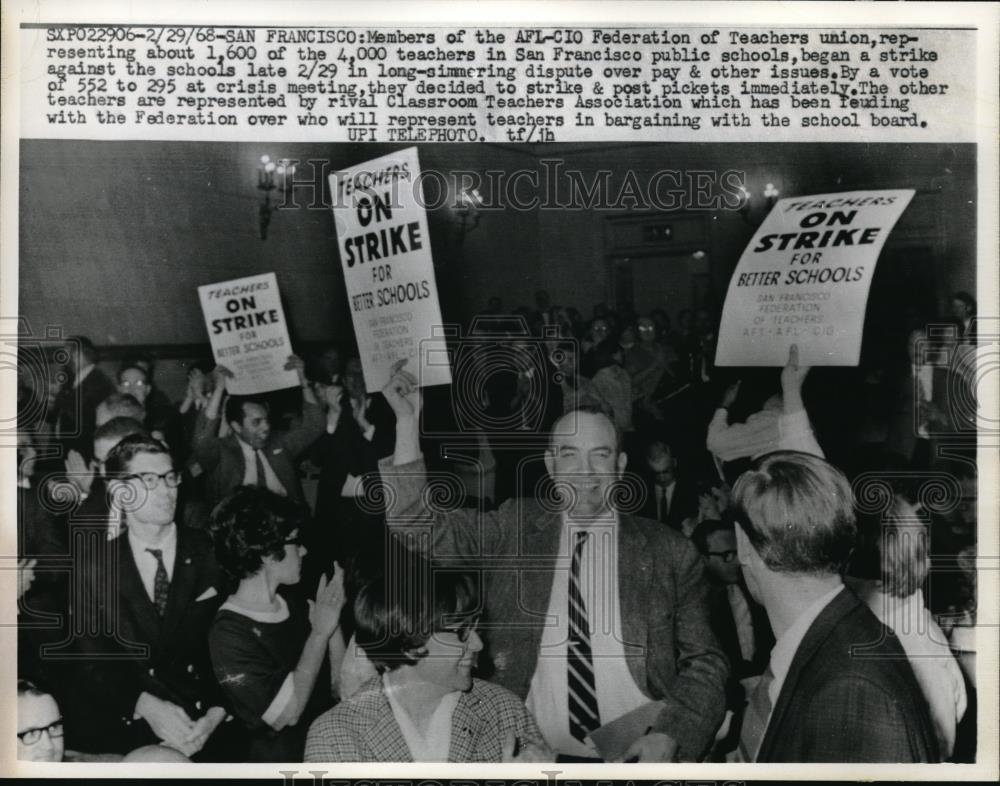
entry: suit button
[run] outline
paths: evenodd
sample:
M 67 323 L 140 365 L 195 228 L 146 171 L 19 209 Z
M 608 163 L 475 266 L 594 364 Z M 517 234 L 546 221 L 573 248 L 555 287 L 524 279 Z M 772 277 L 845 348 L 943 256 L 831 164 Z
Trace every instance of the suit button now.
M 148 671 L 149 676 L 155 676 L 155 670 L 154 668 L 150 668 Z
M 196 710 L 200 710 L 202 709 L 202 705 L 201 701 L 196 701 L 195 706 Z

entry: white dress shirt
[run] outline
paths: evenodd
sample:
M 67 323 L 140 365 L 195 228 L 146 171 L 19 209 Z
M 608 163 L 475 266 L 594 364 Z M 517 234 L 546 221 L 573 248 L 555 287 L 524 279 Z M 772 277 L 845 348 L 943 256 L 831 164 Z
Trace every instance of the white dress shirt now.
M 148 552 L 147 548 L 154 548 L 162 551 L 162 557 L 168 580 L 172 580 L 174 563 L 176 557 L 177 535 L 176 525 L 172 522 L 165 537 L 158 544 L 151 544 L 141 540 L 132 527 L 126 527 L 126 534 L 133 557 L 145 590 L 150 600 L 155 601 L 154 585 L 158 562 L 154 555 Z
M 812 624 L 820 614 L 844 588 L 844 584 L 838 584 L 835 588 L 818 599 L 804 611 L 776 642 L 771 652 L 770 667 L 774 677 L 769 689 L 772 712 L 782 688 L 792 662 L 804 638 Z
M 265 482 L 268 489 L 282 496 L 287 496 L 287 491 L 271 467 L 264 450 L 256 450 L 237 436 L 237 440 L 243 455 L 245 470 L 243 480 L 243 485 L 257 485 L 258 480 L 257 476 L 256 453 L 260 454 L 265 475 Z
M 582 550 L 580 586 L 587 608 L 597 698 L 601 725 L 606 724 L 651 701 L 636 684 L 626 662 L 622 635 L 618 575 L 618 519 L 613 515 L 602 522 L 577 523 L 564 517 L 547 615 L 555 621 L 544 629 L 536 668 L 525 704 L 536 719 L 547 744 L 559 753 L 595 757 L 598 753 L 592 744 L 583 744 L 570 734 L 567 679 L 568 587 L 575 532 L 586 531 L 591 533 Z
M 425 730 L 419 729 L 397 699 L 394 688 L 389 683 L 389 674 L 385 673 L 382 677 L 383 689 L 397 724 L 409 749 L 414 762 L 447 762 L 450 751 L 452 718 L 461 694 L 460 690 L 452 691 L 442 698 L 431 717 Z

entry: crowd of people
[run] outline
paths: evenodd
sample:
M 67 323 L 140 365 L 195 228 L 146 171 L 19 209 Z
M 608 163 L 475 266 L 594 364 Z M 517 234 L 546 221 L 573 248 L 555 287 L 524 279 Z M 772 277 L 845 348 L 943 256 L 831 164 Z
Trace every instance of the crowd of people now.
M 642 315 L 596 306 L 589 321 L 538 292 L 535 307 L 506 312 L 495 297 L 451 348 L 453 385 L 420 389 L 414 369 L 398 363 L 381 392 L 366 391 L 361 360 L 341 345 L 287 358 L 300 389 L 250 397 L 227 395 L 229 368 L 193 363 L 183 401 L 174 403 L 156 386 L 154 357 L 131 355 L 108 377 L 90 340 L 76 336 L 61 350 L 66 361 L 51 389 L 19 388 L 18 508 L 19 530 L 18 754 L 41 761 L 840 761 L 973 761 L 976 747 L 974 658 L 976 517 L 974 374 L 975 301 L 957 292 L 953 319 L 928 332 L 926 316 L 901 330 L 898 354 L 857 370 L 806 368 L 793 345 L 783 369 L 716 369 L 717 315 L 709 309 Z

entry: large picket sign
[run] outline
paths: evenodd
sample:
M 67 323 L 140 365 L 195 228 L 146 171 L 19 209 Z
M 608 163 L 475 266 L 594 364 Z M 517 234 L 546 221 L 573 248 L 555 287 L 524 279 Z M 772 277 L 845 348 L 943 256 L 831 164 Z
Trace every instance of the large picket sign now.
M 729 284 L 721 322 L 715 363 L 719 366 L 782 366 L 787 362 L 789 346 L 798 344 L 800 363 L 813 366 L 852 366 L 858 364 L 866 306 L 876 263 L 890 232 L 912 198 L 914 190 L 858 191 L 787 198 L 777 202 L 743 253 Z
M 199 287 L 198 291 L 215 361 L 231 370 L 234 376 L 226 382 L 228 392 L 235 395 L 251 395 L 299 385 L 297 372 L 283 369 L 292 350 L 275 274 L 268 273 Z
M 444 339 L 425 210 L 420 193 L 420 169 L 416 148 L 409 148 L 329 175 L 340 258 L 368 392 L 380 390 L 388 381 L 393 364 L 403 357 L 409 360 L 407 369 L 418 377 L 421 386 L 451 383 L 451 374 Z

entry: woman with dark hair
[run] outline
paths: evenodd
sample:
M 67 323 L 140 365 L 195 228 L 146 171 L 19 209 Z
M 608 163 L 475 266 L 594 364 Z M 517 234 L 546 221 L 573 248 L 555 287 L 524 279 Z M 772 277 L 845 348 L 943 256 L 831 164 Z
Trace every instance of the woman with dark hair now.
M 305 761 L 394 761 L 505 762 L 552 761 L 552 757 L 535 722 L 520 699 L 506 689 L 471 677 L 482 643 L 475 628 L 480 607 L 476 584 L 469 575 L 451 570 L 433 570 L 425 557 L 390 545 L 385 573 L 361 589 L 355 601 L 356 640 L 379 672 L 350 697 L 318 718 L 309 731 Z
M 331 667 L 336 673 L 345 647 L 338 632 L 343 601 L 343 573 L 336 569 L 330 582 L 322 575 L 314 600 L 308 601 L 308 610 L 279 594 L 279 587 L 298 584 L 305 549 L 298 540 L 308 521 L 308 511 L 288 499 L 260 487 L 241 487 L 215 507 L 211 526 L 218 562 L 240 586 L 220 608 L 209 634 L 209 647 L 216 677 L 231 702 L 234 713 L 246 726 L 250 739 L 246 761 L 301 761 L 305 728 L 330 700 L 318 678 L 329 653 Z

